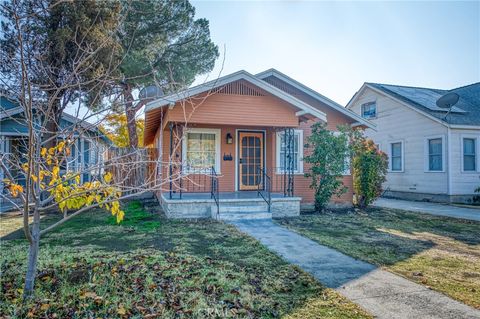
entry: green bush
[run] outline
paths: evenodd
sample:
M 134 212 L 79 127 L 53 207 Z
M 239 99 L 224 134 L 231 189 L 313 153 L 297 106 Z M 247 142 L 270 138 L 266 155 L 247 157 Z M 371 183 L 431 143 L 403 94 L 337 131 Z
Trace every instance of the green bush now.
M 352 164 L 353 186 L 355 195 L 354 202 L 356 205 L 363 208 L 369 205 L 382 194 L 382 185 L 386 178 L 388 163 L 388 159 L 387 155 L 378 149 L 372 140 L 366 139 L 361 131 L 352 131 L 350 139 L 353 156 Z
M 316 210 L 321 211 L 325 208 L 333 195 L 340 196 L 345 193 L 348 189 L 342 182 L 343 176 L 350 151 L 348 140 L 348 135 L 345 130 L 345 128 L 339 127 L 340 133 L 337 135 L 333 132 L 326 129 L 326 124 L 321 123 L 317 123 L 312 126 L 312 135 L 308 138 L 306 146 L 310 154 L 304 157 L 304 162 L 311 164 L 311 169 L 304 175 L 311 178 L 310 188 L 314 189 L 315 193 L 315 206 Z

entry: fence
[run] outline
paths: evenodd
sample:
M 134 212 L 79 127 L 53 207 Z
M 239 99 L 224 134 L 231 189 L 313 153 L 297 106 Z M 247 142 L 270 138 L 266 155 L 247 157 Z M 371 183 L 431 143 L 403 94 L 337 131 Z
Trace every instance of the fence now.
M 113 182 L 117 185 L 121 186 L 125 193 L 135 193 L 141 190 L 154 187 L 156 182 L 157 168 L 156 158 L 157 160 L 158 149 L 154 148 L 139 148 L 135 149 L 129 148 L 111 148 L 106 151 L 105 158 L 105 171 L 112 173 L 113 178 Z

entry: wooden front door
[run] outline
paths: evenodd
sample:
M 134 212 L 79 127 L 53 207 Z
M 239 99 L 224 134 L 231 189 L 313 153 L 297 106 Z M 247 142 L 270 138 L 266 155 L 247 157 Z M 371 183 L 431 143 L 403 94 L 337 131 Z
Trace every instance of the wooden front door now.
M 241 131 L 238 136 L 239 146 L 239 190 L 256 190 L 263 187 L 259 171 L 264 166 L 264 134 L 261 132 L 245 132 Z

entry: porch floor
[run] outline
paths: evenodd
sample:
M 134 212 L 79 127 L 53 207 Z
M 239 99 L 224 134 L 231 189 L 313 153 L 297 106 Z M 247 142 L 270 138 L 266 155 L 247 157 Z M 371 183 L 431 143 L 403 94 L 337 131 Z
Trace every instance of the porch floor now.
M 234 192 L 219 192 L 219 201 L 226 200 L 230 200 L 247 199 L 252 200 L 259 199 L 263 200 L 261 196 L 255 191 L 238 191 Z M 211 199 L 211 194 L 203 192 L 204 193 L 197 192 L 195 193 L 191 192 L 186 193 L 182 193 L 182 197 L 180 199 L 180 194 L 176 193 L 172 194 L 171 200 L 207 200 Z M 271 199 L 284 198 L 291 198 L 289 197 L 285 197 L 283 193 L 271 193 Z M 169 199 L 169 192 L 165 192 L 161 194 L 165 199 Z

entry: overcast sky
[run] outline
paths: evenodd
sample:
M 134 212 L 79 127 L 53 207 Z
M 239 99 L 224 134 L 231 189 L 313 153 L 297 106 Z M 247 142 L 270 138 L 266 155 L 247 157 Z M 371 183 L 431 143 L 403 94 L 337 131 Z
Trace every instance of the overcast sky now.
M 480 81 L 480 1 L 468 2 L 279 2 L 265 1 L 261 2 L 193 1 L 198 16 L 209 19 L 212 39 L 221 48 L 226 47 L 225 62 L 222 76 L 243 69 L 253 74 L 274 67 L 344 106 L 364 82 L 375 82 L 448 89 Z M 223 56 L 218 60 L 214 71 L 210 77 L 215 77 L 219 72 Z

